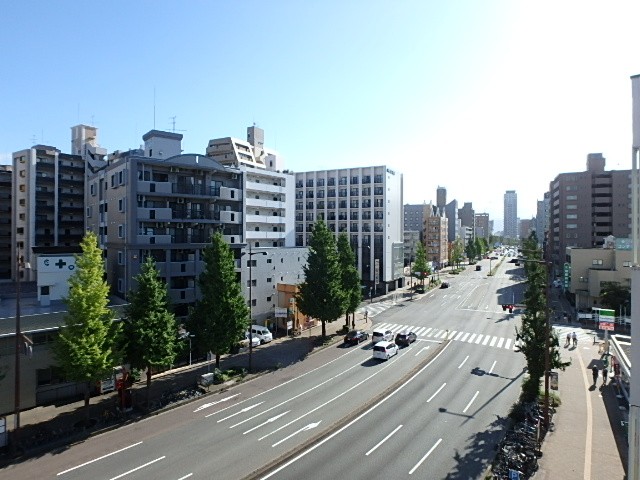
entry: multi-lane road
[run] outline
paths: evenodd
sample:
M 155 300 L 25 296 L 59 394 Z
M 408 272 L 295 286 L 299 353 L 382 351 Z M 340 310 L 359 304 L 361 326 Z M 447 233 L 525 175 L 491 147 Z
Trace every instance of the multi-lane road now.
M 448 278 L 451 288 L 435 290 L 410 302 L 401 302 L 375 316 L 374 325 L 394 330 L 411 329 L 418 333 L 418 340 L 385 363 L 372 359 L 370 343 L 354 347 L 332 346 L 289 368 L 282 369 L 213 396 L 87 440 L 69 448 L 9 467 L 7 471 L 13 480 L 24 478 L 93 479 L 161 479 L 318 478 L 327 478 L 348 473 L 355 478 L 479 478 L 494 453 L 493 448 L 504 425 L 509 408 L 517 398 L 524 373 L 524 355 L 514 352 L 517 315 L 502 311 L 497 301 L 501 293 L 522 287 L 514 264 L 503 263 L 495 276 L 487 277 L 486 271 L 470 271 Z

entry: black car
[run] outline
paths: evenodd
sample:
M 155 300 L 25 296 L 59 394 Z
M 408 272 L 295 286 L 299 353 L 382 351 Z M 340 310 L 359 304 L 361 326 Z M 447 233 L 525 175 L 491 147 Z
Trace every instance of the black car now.
M 398 333 L 395 338 L 395 343 L 399 346 L 409 346 L 413 342 L 417 341 L 417 336 L 414 332 L 405 330 Z
M 349 344 L 358 344 L 363 341 L 368 340 L 369 334 L 361 330 L 354 330 L 347 333 L 344 338 L 344 343 Z
M 416 293 L 425 293 L 425 287 L 422 285 L 418 285 L 415 289 Z
M 441 289 L 449 288 L 449 286 L 450 286 L 448 282 L 442 282 L 440 286 Z

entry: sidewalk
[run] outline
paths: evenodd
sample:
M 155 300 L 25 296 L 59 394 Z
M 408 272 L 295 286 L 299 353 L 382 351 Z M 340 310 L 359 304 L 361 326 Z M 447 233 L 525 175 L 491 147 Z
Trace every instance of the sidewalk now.
M 548 433 L 542 447 L 543 456 L 539 460 L 539 469 L 534 478 L 538 480 L 549 480 L 559 478 L 566 480 L 595 480 L 624 479 L 627 466 L 628 448 L 625 430 L 621 423 L 625 417 L 624 400 L 619 398 L 616 385 L 611 381 L 611 373 L 607 385 L 602 387 L 602 376 L 598 377 L 597 387 L 593 386 L 591 371 L 592 365 L 597 365 L 601 373 L 602 365 L 597 344 L 580 342 L 577 348 L 569 347 L 565 348 L 563 339 L 559 339 L 562 360 L 571 360 L 571 364 L 564 372 L 559 371 L 559 389 L 557 393 L 561 400 L 561 404 L 553 418 L 555 425 L 552 431 Z M 558 297 L 554 299 L 560 304 L 563 311 L 573 312 L 566 299 Z M 570 327 L 577 327 L 575 323 L 557 323 Z

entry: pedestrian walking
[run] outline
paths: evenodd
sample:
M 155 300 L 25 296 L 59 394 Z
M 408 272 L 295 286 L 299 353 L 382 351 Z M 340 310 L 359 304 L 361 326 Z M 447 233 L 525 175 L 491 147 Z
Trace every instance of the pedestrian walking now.
M 577 335 L 574 331 L 572 334 L 573 344 L 574 347 L 577 347 L 578 341 Z
M 597 382 L 598 375 L 599 375 L 597 366 L 594 365 L 592 368 L 593 385 L 595 386 Z
M 570 346 L 571 342 L 571 333 L 567 333 L 566 342 L 565 347 L 566 347 Z
M 608 370 L 607 367 L 604 367 L 602 371 L 603 381 L 602 385 L 605 386 L 607 381 L 608 374 Z

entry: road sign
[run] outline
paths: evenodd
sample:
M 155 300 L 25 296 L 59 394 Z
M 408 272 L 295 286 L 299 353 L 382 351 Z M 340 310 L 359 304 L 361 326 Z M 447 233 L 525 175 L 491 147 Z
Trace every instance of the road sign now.
M 601 330 L 614 331 L 615 315 L 615 311 L 611 309 L 594 308 L 598 315 L 597 319 L 599 324 L 599 329 Z
M 288 313 L 288 312 L 287 308 L 281 307 L 275 307 L 274 312 L 276 318 L 286 318 Z
M 550 384 L 550 388 L 553 390 L 558 390 L 558 373 L 556 372 L 550 372 L 549 375 Z

